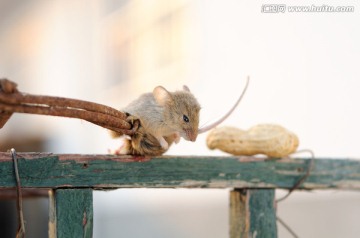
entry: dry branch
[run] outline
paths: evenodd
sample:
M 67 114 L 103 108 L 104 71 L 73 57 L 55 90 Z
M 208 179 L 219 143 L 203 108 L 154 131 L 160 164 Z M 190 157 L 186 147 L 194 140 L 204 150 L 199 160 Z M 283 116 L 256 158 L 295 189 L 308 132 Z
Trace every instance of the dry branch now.
M 90 102 L 81 100 L 65 98 L 61 97 L 41 96 L 26 94 L 19 92 L 15 83 L 5 79 L 0 79 L 0 128 L 2 128 L 9 119 L 13 113 L 25 113 L 75 118 L 82 119 L 97 125 L 117 132 L 123 134 L 132 135 L 137 128 L 137 127 L 132 128 L 132 126 L 126 120 L 127 116 L 126 114 L 111 107 L 100 104 Z

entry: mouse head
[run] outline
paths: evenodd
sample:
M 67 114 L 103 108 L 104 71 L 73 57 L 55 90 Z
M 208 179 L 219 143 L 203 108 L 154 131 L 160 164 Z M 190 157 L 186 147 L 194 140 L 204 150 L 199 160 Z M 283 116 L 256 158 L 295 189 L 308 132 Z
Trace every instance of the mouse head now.
M 163 118 L 164 116 L 164 122 L 175 131 L 180 133 L 180 136 L 187 140 L 194 141 L 196 140 L 198 134 L 200 105 L 187 86 L 184 86 L 182 91 L 168 92 L 163 86 L 158 86 L 153 90 L 153 94 L 157 103 L 163 107 L 164 107 Z

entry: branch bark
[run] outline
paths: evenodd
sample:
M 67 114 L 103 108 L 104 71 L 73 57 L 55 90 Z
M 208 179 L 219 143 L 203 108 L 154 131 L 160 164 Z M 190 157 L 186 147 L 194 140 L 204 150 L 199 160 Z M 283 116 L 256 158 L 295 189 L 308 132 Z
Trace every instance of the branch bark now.
M 111 107 L 96 103 L 80 100 L 60 97 L 42 96 L 21 93 L 17 89 L 17 84 L 6 79 L 0 79 L 0 128 L 2 128 L 14 112 L 44 115 L 57 116 L 82 119 L 97 125 L 117 132 L 123 134 L 131 135 L 135 132 L 137 128 L 132 126 L 131 124 L 126 121 L 127 116 L 126 114 Z

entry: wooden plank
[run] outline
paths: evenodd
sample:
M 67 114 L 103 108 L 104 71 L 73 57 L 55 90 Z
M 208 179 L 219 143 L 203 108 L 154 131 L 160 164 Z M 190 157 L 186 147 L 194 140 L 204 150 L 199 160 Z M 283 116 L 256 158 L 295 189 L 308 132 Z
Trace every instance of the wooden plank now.
M 110 188 L 131 187 L 138 187 L 171 188 L 181 187 L 236 188 L 291 188 L 305 173 L 309 165 L 309 159 L 294 159 L 268 160 L 230 156 L 222 157 L 190 156 L 186 157 L 169 156 L 155 157 L 138 157 L 103 155 L 54 155 L 24 154 L 20 153 L 18 162 L 21 181 L 23 187 L 47 188 L 70 187 Z M 330 188 L 341 189 L 360 189 L 360 161 L 344 159 L 316 159 L 310 176 L 301 187 L 308 189 Z M 10 155 L 6 153 L 0 153 L 0 188 L 7 188 L 15 186 L 12 163 Z
M 77 237 L 90 238 L 92 237 L 93 221 L 93 204 L 92 189 L 56 189 L 51 192 L 50 197 L 50 208 L 49 231 L 49 238 L 60 238 Z
M 49 238 L 56 238 L 56 209 L 55 194 L 55 190 L 49 190 L 49 213 L 48 230 Z
M 271 237 L 269 238 L 277 237 L 276 214 L 274 199 L 275 194 L 274 189 L 236 189 L 230 192 L 230 238 L 234 238 Z
M 247 212 L 248 203 L 247 205 L 248 200 L 247 191 L 246 189 L 235 189 L 237 190 L 230 191 L 230 209 L 229 213 L 230 229 L 230 238 L 233 238 L 246 237 L 246 235 L 249 231 L 249 217 Z

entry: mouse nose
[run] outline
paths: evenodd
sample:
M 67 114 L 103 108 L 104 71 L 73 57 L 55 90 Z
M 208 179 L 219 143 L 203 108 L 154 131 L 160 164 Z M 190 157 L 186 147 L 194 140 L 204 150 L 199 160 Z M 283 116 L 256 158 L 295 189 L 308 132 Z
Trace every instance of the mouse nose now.
M 189 132 L 188 135 L 189 140 L 193 142 L 195 142 L 197 137 L 197 134 L 193 132 Z

